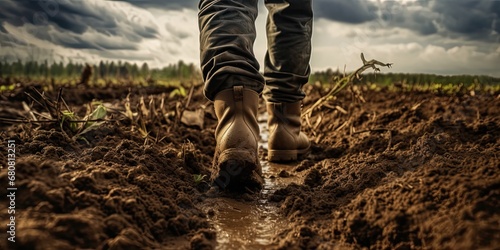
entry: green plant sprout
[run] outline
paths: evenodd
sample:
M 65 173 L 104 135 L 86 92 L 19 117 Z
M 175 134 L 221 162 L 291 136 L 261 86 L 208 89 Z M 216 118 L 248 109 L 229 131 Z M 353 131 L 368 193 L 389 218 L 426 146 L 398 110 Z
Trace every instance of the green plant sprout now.
M 81 119 L 73 112 L 68 110 L 61 111 L 61 115 L 60 126 L 62 131 L 66 132 L 64 128 L 65 123 L 70 132 L 73 136 L 73 138 L 81 139 L 89 143 L 82 135 L 83 135 L 91 131 L 96 129 L 104 123 L 103 119 L 106 117 L 107 113 L 106 108 L 100 103 L 90 114 Z
M 176 89 L 171 92 L 169 96 L 171 98 L 175 98 L 173 97 L 178 96 L 185 97 L 187 93 L 186 92 L 185 88 L 182 86 L 178 86 Z
M 193 174 L 193 178 L 195 183 L 198 184 L 203 183 L 201 182 L 205 182 L 206 175 L 198 174 Z

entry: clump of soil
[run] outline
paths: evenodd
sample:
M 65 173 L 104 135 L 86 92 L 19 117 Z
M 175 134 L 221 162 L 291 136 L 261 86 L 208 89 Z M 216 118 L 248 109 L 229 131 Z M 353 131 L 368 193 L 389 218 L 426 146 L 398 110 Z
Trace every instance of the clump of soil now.
M 443 95 L 426 92 L 393 92 L 385 90 L 381 92 L 365 92 L 366 103 L 353 102 L 349 95 L 341 96 L 334 103 L 349 111 L 347 115 L 331 109 L 325 109 L 311 120 L 315 121 L 320 115 L 323 121 L 310 134 L 315 133 L 312 160 L 302 162 L 294 171 L 298 173 L 305 170 L 303 183 L 290 185 L 276 192 L 270 199 L 279 203 L 282 214 L 292 223 L 279 234 L 280 250 L 297 247 L 312 249 L 495 249 L 500 243 L 500 215 L 498 211 L 500 192 L 500 162 L 498 156 L 500 144 L 500 99 L 496 94 L 482 93 L 478 95 Z M 317 99 L 317 92 L 313 91 L 305 101 Z

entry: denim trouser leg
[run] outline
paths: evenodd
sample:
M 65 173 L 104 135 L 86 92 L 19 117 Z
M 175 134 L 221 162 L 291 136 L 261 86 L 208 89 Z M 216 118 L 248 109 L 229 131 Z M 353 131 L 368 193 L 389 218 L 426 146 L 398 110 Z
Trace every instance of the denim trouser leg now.
M 202 74 L 205 82 L 204 91 L 206 97 L 211 100 L 214 100 L 216 94 L 225 89 L 231 88 L 237 85 L 241 85 L 254 90 L 260 94 L 264 87 L 264 78 L 259 72 L 259 65 L 253 53 L 253 45 L 256 37 L 255 22 L 258 13 L 257 8 L 258 0 L 201 0 L 199 4 L 200 53 Z
M 263 94 L 265 99 L 270 102 L 295 102 L 303 99 L 305 94 L 302 90 L 302 86 L 309 81 L 310 68 L 309 64 L 311 52 L 311 42 L 313 18 L 312 7 L 312 0 L 265 0 L 269 13 L 267 24 L 268 51 L 265 58 L 265 70 L 264 75 L 266 82 L 266 87 Z
M 256 37 L 255 24 L 258 0 L 201 0 L 199 5 L 200 51 L 202 72 L 205 83 L 205 94 L 208 99 L 213 100 L 216 94 L 222 90 L 230 88 L 236 85 L 243 85 L 260 93 L 264 90 L 264 96 L 269 102 L 295 102 L 303 99 L 305 95 L 301 88 L 308 80 L 310 69 L 309 64 L 311 49 L 312 19 L 312 0 L 264 0 L 269 12 L 267 27 L 268 49 L 265 60 L 264 76 L 259 73 L 259 65 L 253 53 L 253 45 Z M 266 83 L 266 88 L 264 89 L 264 77 Z

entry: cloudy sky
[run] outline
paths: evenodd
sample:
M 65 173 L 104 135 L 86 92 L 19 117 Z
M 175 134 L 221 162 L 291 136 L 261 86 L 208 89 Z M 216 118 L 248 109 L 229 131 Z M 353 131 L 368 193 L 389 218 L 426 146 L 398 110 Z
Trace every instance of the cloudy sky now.
M 313 51 L 311 63 L 313 70 L 344 69 L 351 70 L 360 66 L 359 54 L 363 51 L 367 59 L 375 58 L 381 61 L 394 63 L 393 72 L 452 74 L 484 74 L 500 77 L 500 1 L 490 0 L 437 0 L 419 1 L 405 0 L 393 1 L 371 0 L 313 0 L 315 18 L 313 38 Z M 100 60 L 118 60 L 141 63 L 146 62 L 152 66 L 160 67 L 180 60 L 199 64 L 199 51 L 197 15 L 197 0 L 133 0 L 123 1 L 81 0 L 77 1 L 67 0 L 0 0 L 0 60 L 17 60 L 82 61 L 96 63 Z M 256 23 L 258 34 L 254 48 L 256 56 L 262 62 L 266 50 L 265 35 L 265 20 L 267 13 L 262 0 L 259 9 L 259 17 Z

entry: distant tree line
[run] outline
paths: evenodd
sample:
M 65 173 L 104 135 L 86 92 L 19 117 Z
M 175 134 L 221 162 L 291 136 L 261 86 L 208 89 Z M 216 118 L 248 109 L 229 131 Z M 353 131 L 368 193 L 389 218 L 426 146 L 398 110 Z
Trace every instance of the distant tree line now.
M 119 62 L 109 61 L 101 61 L 97 64 L 93 65 L 89 65 L 92 69 L 92 79 L 127 79 L 134 80 L 142 78 L 145 79 L 187 79 L 195 77 L 199 74 L 199 70 L 193 63 L 187 64 L 181 60 L 178 63 L 169 65 L 160 69 L 155 68 L 151 69 L 147 63 L 140 64 L 118 61 Z M 83 63 L 74 63 L 70 61 L 69 63 L 57 62 L 50 63 L 46 60 L 42 62 L 33 61 L 25 62 L 19 60 L 15 62 L 0 62 L 0 77 L 16 77 L 39 78 L 79 78 L 87 64 Z
M 65 64 L 62 62 L 54 62 L 50 63 L 46 60 L 42 62 L 33 61 L 23 62 L 19 60 L 15 62 L 0 62 L 0 78 L 15 77 L 13 78 L 48 79 L 52 78 L 61 79 L 79 79 L 87 65 L 91 68 L 91 79 L 95 81 L 98 79 L 113 80 L 112 79 L 141 80 L 147 81 L 152 80 L 189 79 L 196 79 L 200 78 L 199 68 L 192 63 L 187 64 L 181 60 L 174 64 L 168 65 L 162 68 L 150 68 L 146 62 L 141 64 L 118 61 L 100 61 L 98 64 L 90 65 L 83 63 L 77 63 L 69 62 Z M 361 83 L 394 84 L 392 83 L 415 84 L 430 84 L 434 83 L 449 84 L 500 84 L 500 78 L 481 75 L 458 75 L 448 76 L 429 74 L 389 73 L 366 73 L 362 75 Z M 338 71 L 328 69 L 324 71 L 318 71 L 312 74 L 309 81 L 313 83 L 330 84 L 335 77 L 342 77 L 343 74 Z
M 435 83 L 446 84 L 462 84 L 466 85 L 475 84 L 500 84 L 500 78 L 482 75 L 453 75 L 447 76 L 432 74 L 399 73 L 363 73 L 360 83 L 365 83 L 390 84 L 399 83 L 412 85 L 415 84 L 431 84 Z M 319 71 L 312 74 L 310 80 L 312 82 L 319 82 L 322 84 L 327 84 L 332 83 L 332 79 L 343 76 L 343 74 L 338 71 L 334 71 L 328 68 L 326 71 Z

